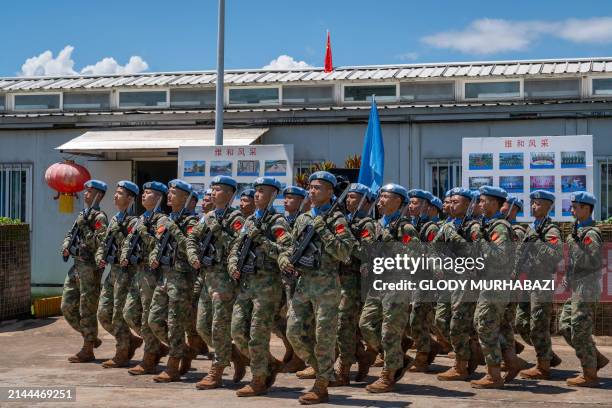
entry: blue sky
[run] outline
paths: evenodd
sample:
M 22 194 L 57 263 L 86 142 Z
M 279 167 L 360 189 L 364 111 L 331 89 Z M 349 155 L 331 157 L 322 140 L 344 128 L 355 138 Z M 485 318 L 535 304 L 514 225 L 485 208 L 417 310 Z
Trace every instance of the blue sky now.
M 227 0 L 226 68 L 261 68 L 282 55 L 289 56 L 278 61 L 275 66 L 289 67 L 300 61 L 315 66 L 323 66 L 326 28 L 331 30 L 334 66 L 484 60 L 612 56 L 612 6 L 605 1 L 519 1 L 505 2 L 453 1 L 339 0 L 333 1 Z M 57 0 L 4 4 L 0 26 L 0 77 L 27 74 L 130 72 L 135 71 L 174 71 L 214 69 L 216 54 L 216 0 L 185 1 L 127 0 L 89 1 Z

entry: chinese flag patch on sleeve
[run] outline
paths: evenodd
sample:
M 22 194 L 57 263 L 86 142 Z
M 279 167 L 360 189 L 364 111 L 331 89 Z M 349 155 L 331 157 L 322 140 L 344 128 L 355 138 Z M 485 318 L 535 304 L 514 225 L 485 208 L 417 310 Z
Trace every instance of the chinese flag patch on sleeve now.
M 592 237 L 586 236 L 584 240 L 583 241 L 583 242 L 585 245 L 589 245 L 594 241 L 590 238 Z
M 403 244 L 407 244 L 411 241 L 412 237 L 410 235 L 406 234 L 404 234 L 402 238 L 402 242 Z
M 232 227 L 235 231 L 239 231 L 242 227 L 242 224 L 240 220 L 236 220 L 232 225 Z
M 554 236 L 550 238 L 549 241 L 551 244 L 556 245 L 558 241 L 558 238 L 555 236 Z
M 368 229 L 363 229 L 360 234 L 361 239 L 366 238 L 370 237 L 370 233 Z
M 427 241 L 430 242 L 434 239 L 436 234 L 432 231 L 431 230 L 427 236 Z
M 133 230 L 133 227 L 131 226 L 129 226 L 127 230 L 128 234 L 131 234 Z
M 338 224 L 335 229 L 336 234 L 340 234 L 344 232 L 345 230 L 345 228 L 343 224 Z
M 94 226 L 95 229 L 97 230 L 101 228 L 102 227 L 102 223 L 98 220 L 97 220 Z
M 160 234 L 164 233 L 165 229 L 165 226 L 164 225 L 160 225 L 157 229 L 157 233 Z
M 274 234 L 277 240 L 281 238 L 285 235 L 285 230 L 281 228 L 279 228 L 274 231 Z
M 491 236 L 491 240 L 493 241 L 497 241 L 499 237 L 499 234 L 497 232 L 493 232 Z
M 190 234 L 192 233 L 193 227 L 194 226 L 188 226 L 187 229 L 187 233 Z

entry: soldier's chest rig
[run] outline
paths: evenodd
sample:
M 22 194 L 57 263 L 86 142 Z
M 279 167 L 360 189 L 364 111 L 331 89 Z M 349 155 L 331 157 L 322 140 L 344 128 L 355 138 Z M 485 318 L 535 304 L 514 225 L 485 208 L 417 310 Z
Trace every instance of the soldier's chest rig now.
M 321 238 L 315 230 L 313 223 L 313 216 L 308 213 L 302 215 L 308 220 L 301 223 L 302 225 L 298 226 L 296 248 L 294 253 L 299 253 L 300 257 L 294 260 L 294 255 L 293 254 L 291 260 L 294 265 L 298 265 L 303 268 L 312 270 L 316 270 L 320 268 L 322 264 L 323 248 L 323 243 Z M 330 215 L 326 221 L 328 225 L 335 223 L 340 216 L 341 215 L 335 213 Z
M 200 263 L 205 267 L 210 267 L 216 264 L 222 263 L 225 259 L 225 248 L 222 242 L 218 242 L 218 236 L 214 234 L 212 230 L 209 227 L 199 244 Z M 220 215 L 216 214 L 214 216 L 216 220 L 221 226 L 221 232 L 217 233 L 220 235 L 224 232 L 232 236 L 234 233 L 231 229 L 232 221 L 235 217 L 235 213 L 233 209 L 230 209 L 232 212 L 228 214 L 224 213 Z
M 119 250 L 125 237 L 129 234 L 128 229 L 128 225 L 135 217 L 125 215 L 122 220 L 118 220 L 117 217 L 113 217 L 111 224 L 108 229 L 104 244 L 104 251 L 103 258 L 107 264 L 118 264 L 119 260 Z
M 260 271 L 273 271 L 278 269 L 278 266 L 274 258 L 266 251 L 262 245 L 253 245 L 250 249 L 250 253 L 246 254 L 246 258 L 243 266 L 241 272 L 245 274 L 256 274 Z M 273 233 L 272 228 L 276 223 L 278 219 L 283 218 L 283 216 L 279 214 L 269 214 L 263 219 L 259 228 L 262 232 L 263 237 L 271 242 L 275 242 L 276 238 Z M 247 229 L 256 222 L 253 216 L 250 220 L 251 225 L 247 225 Z M 239 253 L 240 255 L 245 248 L 241 246 Z M 243 246 L 246 244 L 243 240 Z
M 101 212 L 98 210 L 92 209 L 88 209 L 81 212 L 78 216 L 71 231 L 71 240 L 68 247 L 68 251 L 73 257 L 83 259 L 88 259 L 92 258 L 95 252 L 95 248 L 89 248 L 84 239 L 84 235 L 95 232 L 97 225 L 96 218 Z M 84 222 L 84 227 L 80 226 L 83 224 L 82 219 Z
M 186 256 L 178 251 L 178 243 L 175 237 L 171 232 L 169 227 L 166 227 L 160 241 L 160 247 L 161 257 L 159 260 L 160 264 L 167 266 L 173 266 L 177 261 L 186 262 Z M 190 215 L 182 216 L 175 220 L 168 218 L 168 222 L 173 222 L 183 234 L 187 235 L 188 233 L 189 223 L 197 217 Z

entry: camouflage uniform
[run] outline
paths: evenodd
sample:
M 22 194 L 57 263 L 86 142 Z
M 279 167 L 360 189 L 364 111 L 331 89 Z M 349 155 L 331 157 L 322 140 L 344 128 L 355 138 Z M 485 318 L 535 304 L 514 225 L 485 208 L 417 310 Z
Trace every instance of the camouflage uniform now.
M 507 349 L 514 348 L 515 341 L 514 340 L 514 328 L 513 326 L 516 319 L 516 313 L 520 302 L 516 301 L 518 296 L 515 294 L 510 294 L 509 302 L 505 309 L 500 329 L 501 343 L 502 352 Z M 515 252 L 512 256 L 515 260 L 518 255 L 516 243 L 522 242 L 525 235 L 525 228 L 521 225 L 514 222 L 510 222 L 512 227 Z M 525 336 L 522 331 L 518 333 L 523 336 L 528 338 L 529 329 L 527 329 Z M 517 332 L 520 331 L 516 327 Z M 528 302 L 527 304 L 527 311 L 528 309 Z
M 357 240 L 359 244 L 354 247 L 350 264 L 340 264 L 339 275 L 341 292 L 338 315 L 337 343 L 340 362 L 350 365 L 356 362 L 356 350 L 359 318 L 361 311 L 362 302 L 361 297 L 361 266 L 366 257 L 364 253 L 364 247 L 372 243 L 375 239 L 376 229 L 374 222 L 370 217 L 364 216 L 353 219 L 349 223 L 350 229 L 353 235 Z
M 130 224 L 131 232 L 125 240 L 121 253 L 120 261 L 127 260 L 130 242 L 136 234 L 140 235 L 141 242 L 142 260 L 136 267 L 136 272 L 131 282 L 123 312 L 124 318 L 130 328 L 144 339 L 144 353 L 159 354 L 161 343 L 153 333 L 148 322 L 151 304 L 157 280 L 158 272 L 150 269 L 148 262 L 150 254 L 157 243 L 155 236 L 155 227 L 164 214 L 158 212 L 152 213 L 146 212 Z
M 517 270 L 523 269 L 528 274 L 528 278 L 532 280 L 551 279 L 555 272 L 556 266 L 562 258 L 562 243 L 561 232 L 555 224 L 549 223 L 542 229 L 540 237 L 532 225 L 527 229 L 524 240 L 524 244 L 519 247 L 520 254 L 524 250 L 530 251 L 525 265 L 519 265 Z M 534 290 L 529 293 L 530 313 L 526 315 L 522 313 L 517 313 L 517 327 L 529 326 L 529 338 L 536 351 L 537 358 L 550 361 L 553 355 L 550 334 L 550 326 L 552 310 L 553 292 L 544 290 Z M 521 255 L 518 259 L 525 259 Z M 521 304 L 518 311 L 522 311 Z
M 256 226 L 256 213 L 247 218 L 238 238 L 232 246 L 228 260 L 228 270 L 230 274 L 239 272 L 237 266 L 242 245 L 248 234 L 257 233 L 253 241 L 252 250 L 256 256 L 254 264 L 254 273 L 241 272 L 239 293 L 233 307 L 231 326 L 231 335 L 239 351 L 250 359 L 253 377 L 258 376 L 267 376 L 269 372 L 270 339 L 275 313 L 278 309 L 282 294 L 280 269 L 286 266 L 289 262 L 293 241 L 290 231 L 290 227 L 284 217 L 271 211 L 262 221 L 260 228 Z
M 125 350 L 129 348 L 130 336 L 130 330 L 123 316 L 123 311 L 129 289 L 130 282 L 134 275 L 134 267 L 129 266 L 124 270 L 119 265 L 120 253 L 126 237 L 129 233 L 128 225 L 135 217 L 126 215 L 123 213 L 117 213 L 111 220 L 109 224 L 102 244 L 99 246 L 95 256 L 96 264 L 107 260 L 103 259 L 106 245 L 113 239 L 116 246 L 115 262 L 110 265 L 110 271 L 102 285 L 102 289 L 99 301 L 97 317 L 100 323 L 104 329 L 115 337 L 117 350 Z
M 201 269 L 200 273 L 204 278 L 204 284 L 208 294 L 202 289 L 198 305 L 196 328 L 203 340 L 215 350 L 215 364 L 225 367 L 230 364 L 231 352 L 231 328 L 232 308 L 236 294 L 236 285 L 227 270 L 227 256 L 233 242 L 244 224 L 244 219 L 239 210 L 229 207 L 225 216 L 221 219 L 224 209 L 211 210 L 194 228 L 187 241 L 187 255 L 190 263 L 192 264 L 199 259 L 200 250 L 199 246 L 209 230 L 213 231 L 213 243 L 215 248 L 213 266 Z
M 592 338 L 594 314 L 601 291 L 600 283 L 602 263 L 602 237 L 598 227 L 592 220 L 578 227 L 575 235 L 570 235 L 567 239 L 571 261 L 566 277 L 573 294 L 564 304 L 559 317 L 559 330 L 569 345 L 574 348 L 582 367 L 587 368 L 597 368 L 597 348 Z
M 359 322 L 359 327 L 364 340 L 370 347 L 378 352 L 382 351 L 384 355 L 384 367 L 389 370 L 401 370 L 404 366 L 404 351 L 401 346 L 404 333 L 409 321 L 410 313 L 410 294 L 402 291 L 377 291 L 372 288 L 368 292 Z M 376 226 L 376 241 L 386 246 L 399 243 L 406 246 L 411 255 L 420 254 L 420 245 L 417 232 L 407 217 L 400 217 L 399 213 L 389 218 L 385 227 L 379 222 Z
M 174 219 L 175 213 L 168 216 L 160 217 L 156 225 L 156 238 L 159 243 L 165 231 L 169 230 L 171 239 L 176 247 L 175 251 L 174 260 L 170 260 L 170 264 L 159 264 L 159 275 L 152 299 L 148 321 L 150 327 L 157 339 L 169 345 L 169 357 L 181 359 L 187 351 L 185 340 L 185 332 L 188 324 L 189 310 L 191 306 L 191 296 L 193 289 L 193 269 L 187 261 L 186 248 L 187 238 L 198 221 L 197 216 L 185 214 L 179 218 Z M 163 251 L 159 244 L 154 247 L 149 256 L 149 264 L 157 259 L 159 251 Z
M 80 231 L 81 239 L 78 256 L 74 256 L 74 265 L 70 268 L 64 283 L 61 306 L 62 314 L 73 329 L 80 332 L 86 342 L 95 342 L 98 338 L 98 324 L 96 316 L 100 291 L 100 282 L 103 271 L 99 270 L 95 262 L 94 256 L 106 231 L 107 221 L 106 215 L 98 209 L 91 209 L 85 218 L 86 210 L 78 214 L 76 222 Z M 62 250 L 68 249 L 72 237 L 70 230 L 63 241 Z
M 479 340 L 487 366 L 500 366 L 502 359 L 502 351 L 500 334 L 505 311 L 509 297 L 506 291 L 482 290 L 479 295 L 474 315 L 474 324 L 477 330 Z M 512 273 L 512 264 L 506 261 L 514 256 L 513 235 L 512 228 L 509 222 L 501 218 L 501 212 L 498 217 L 493 218 L 486 222 L 478 242 L 480 249 L 480 255 L 485 258 L 485 268 L 479 275 L 479 279 L 491 280 L 502 279 L 508 280 Z
M 326 206 L 300 215 L 297 219 L 294 229 L 295 237 L 299 237 L 308 225 L 318 225 L 310 246 L 304 254 L 315 257 L 315 264 L 313 268 L 304 267 L 302 264 L 294 265 L 300 274 L 296 284 L 295 292 L 289 302 L 287 336 L 297 355 L 315 370 L 317 379 L 334 381 L 334 359 L 336 339 L 338 308 L 340 297 L 340 286 L 338 274 L 339 262 L 349 262 L 351 252 L 356 242 L 341 211 L 336 211 L 325 220 L 321 215 L 313 215 L 320 211 L 326 211 Z M 321 224 L 325 222 L 327 226 Z
M 437 296 L 437 301 L 435 305 L 434 316 L 434 331 L 438 331 L 445 339 L 450 339 L 450 328 L 451 316 L 452 316 L 450 299 L 451 295 L 451 291 L 438 291 Z M 438 232 L 442 227 L 450 222 L 452 225 L 452 219 L 449 219 L 438 223 Z
M 474 338 L 476 334 L 474 329 L 473 320 L 476 303 L 472 300 L 467 300 L 476 298 L 476 294 L 472 289 L 461 290 L 460 288 L 451 292 L 451 310 L 450 333 L 450 341 L 456 356 L 456 360 L 470 360 L 471 355 L 470 340 Z M 462 219 L 459 219 L 454 222 L 444 224 L 432 242 L 434 243 L 448 243 L 453 245 L 454 256 L 464 257 L 473 256 L 471 247 L 470 249 L 467 243 L 477 241 L 480 237 L 480 229 L 478 221 L 474 220 L 467 221 L 463 227 L 462 236 L 458 230 Z M 449 277 L 455 279 L 470 279 L 465 275 L 455 275 Z
M 430 295 L 421 293 L 417 290 L 414 296 L 409 324 L 410 330 L 417 352 L 429 353 L 431 349 L 431 337 L 430 333 L 434 316 L 434 303 L 424 298 Z M 434 220 L 426 220 L 423 224 L 418 226 L 418 235 L 421 242 L 426 243 L 432 242 L 440 229 Z M 432 271 L 422 270 L 416 272 L 416 276 L 421 279 L 431 279 Z

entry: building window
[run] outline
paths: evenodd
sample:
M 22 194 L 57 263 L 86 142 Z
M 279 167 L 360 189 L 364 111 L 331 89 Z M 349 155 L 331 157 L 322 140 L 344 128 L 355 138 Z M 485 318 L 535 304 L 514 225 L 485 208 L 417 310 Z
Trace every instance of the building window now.
M 0 111 L 4 111 L 6 108 L 6 100 L 5 95 L 1 94 L 0 95 Z
M 424 82 L 404 83 L 400 84 L 400 99 L 403 101 L 451 101 L 455 99 L 455 84 L 451 81 L 446 82 L 441 82 L 433 83 Z
M 383 102 L 396 101 L 397 98 L 396 93 L 396 85 L 373 85 L 369 86 L 344 86 L 344 102 L 364 102 L 371 101 L 373 94 L 377 102 Z
M 283 86 L 283 104 L 291 105 L 306 104 L 329 104 L 333 103 L 333 86 Z
M 33 94 L 31 95 L 14 95 L 14 102 L 15 110 L 45 110 L 60 109 L 60 94 Z
M 498 99 L 515 98 L 520 97 L 520 81 L 513 81 L 509 82 L 481 82 L 465 83 L 465 99 Z
M 124 91 L 119 93 L 119 108 L 126 108 L 149 107 L 167 107 L 167 91 L 146 91 L 126 92 Z
M 312 168 L 315 164 L 320 163 L 326 161 L 323 159 L 320 159 L 316 160 L 294 160 L 294 176 L 300 174 L 307 174 L 311 172 L 312 172 Z
M 245 88 L 237 89 L 229 89 L 229 104 L 236 105 L 279 105 L 279 88 Z
M 612 96 L 612 78 L 604 78 L 602 79 L 593 79 L 592 82 L 593 92 L 592 92 L 594 96 Z
M 548 99 L 571 98 L 578 98 L 580 95 L 580 80 L 576 78 L 577 79 L 556 79 L 552 80 L 548 79 L 542 80 L 524 80 L 524 93 L 526 98 L 535 99 Z
M 612 217 L 612 157 L 608 157 L 601 160 L 599 165 L 600 175 L 600 219 L 604 220 Z
M 110 93 L 104 92 L 93 92 L 89 93 L 79 92 L 65 92 L 63 95 L 63 108 L 67 110 L 101 110 L 110 108 Z
M 216 100 L 216 93 L 215 89 L 202 89 L 200 90 L 172 90 L 170 94 L 170 103 L 171 107 L 183 108 L 192 107 L 214 107 Z
M 444 199 L 446 191 L 461 184 L 461 159 L 434 159 L 425 161 L 427 170 L 425 180 L 425 189 L 432 192 L 434 196 Z
M 0 163 L 0 217 L 6 217 L 14 219 L 18 219 L 31 225 L 32 217 L 32 164 L 8 163 Z

